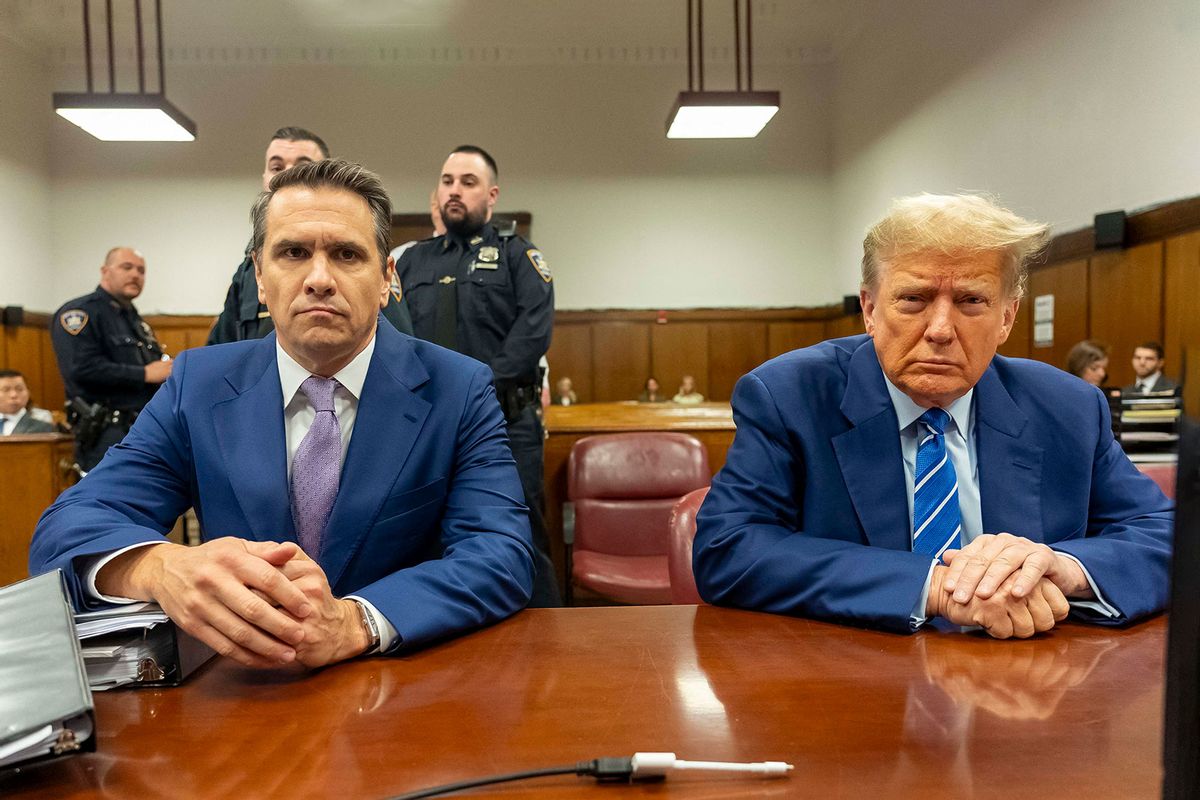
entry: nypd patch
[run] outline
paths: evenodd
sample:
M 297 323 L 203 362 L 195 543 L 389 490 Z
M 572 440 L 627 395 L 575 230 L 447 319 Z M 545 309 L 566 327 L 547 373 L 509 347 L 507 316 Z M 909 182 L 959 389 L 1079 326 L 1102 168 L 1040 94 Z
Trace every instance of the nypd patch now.
M 390 276 L 389 290 L 396 301 L 398 303 L 402 301 L 403 294 L 400 280 L 396 272 L 392 269 Z
M 552 274 L 548 263 L 539 250 L 533 249 L 527 249 L 526 254 L 532 265 L 545 282 L 550 283 L 552 280 Z
M 60 313 L 60 324 L 64 330 L 73 336 L 78 335 L 86 326 L 89 320 L 89 316 L 87 312 L 81 309 L 71 309 Z

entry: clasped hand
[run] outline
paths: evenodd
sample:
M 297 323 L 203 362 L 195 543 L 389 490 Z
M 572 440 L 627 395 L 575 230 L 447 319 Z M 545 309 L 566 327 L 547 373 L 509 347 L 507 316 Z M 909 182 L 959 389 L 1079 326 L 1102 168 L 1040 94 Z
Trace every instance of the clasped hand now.
M 961 550 L 947 550 L 943 557 L 947 565 L 935 567 L 927 611 L 945 617 L 955 623 L 979 625 L 996 638 L 1025 638 L 1050 629 L 1069 612 L 1067 597 L 1091 598 L 1092 592 L 1078 563 L 1042 544 L 1006 533 L 981 535 Z
M 97 578 L 97 587 L 103 594 L 156 601 L 174 622 L 220 654 L 248 667 L 269 668 L 297 662 L 311 668 L 333 663 L 362 653 L 368 645 L 354 601 L 334 598 L 323 570 L 294 543 L 254 542 L 224 536 L 192 548 L 168 543 L 128 551 L 104 566 Z

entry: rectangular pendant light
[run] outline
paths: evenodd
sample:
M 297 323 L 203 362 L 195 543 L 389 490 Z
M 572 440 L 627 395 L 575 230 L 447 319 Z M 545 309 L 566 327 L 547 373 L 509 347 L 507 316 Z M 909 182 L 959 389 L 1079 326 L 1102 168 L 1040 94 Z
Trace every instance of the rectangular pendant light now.
M 755 138 L 779 109 L 779 91 L 684 91 L 679 93 L 666 125 L 668 138 Z
M 196 125 L 162 95 L 117 93 L 54 93 L 53 100 L 56 113 L 101 141 L 195 141 Z

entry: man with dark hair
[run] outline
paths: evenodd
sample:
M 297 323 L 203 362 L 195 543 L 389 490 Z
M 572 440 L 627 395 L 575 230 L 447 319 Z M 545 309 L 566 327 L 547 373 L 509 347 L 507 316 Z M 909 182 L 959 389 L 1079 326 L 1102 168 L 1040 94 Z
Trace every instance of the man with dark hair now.
M 1132 364 L 1136 377 L 1135 382 L 1121 390 L 1129 394 L 1141 394 L 1171 392 L 1177 388 L 1176 383 L 1163 375 L 1164 353 L 1162 345 L 1156 341 L 1148 341 L 1137 346 L 1133 352 Z
M 235 271 L 222 311 L 209 334 L 206 344 L 210 345 L 265 337 L 275 327 L 266 306 L 259 301 L 254 266 L 248 245 L 243 261 Z M 275 175 L 297 164 L 310 163 L 329 158 L 330 151 L 323 139 L 314 133 L 301 127 L 288 126 L 278 129 L 272 136 L 266 151 L 262 183 L 264 192 Z M 401 332 L 412 334 L 411 320 L 398 292 L 393 290 L 393 296 L 385 310 L 385 317 Z
M 53 422 L 38 418 L 32 415 L 33 409 L 29 409 L 30 393 L 22 373 L 16 370 L 0 369 L 0 436 L 55 432 L 56 428 Z
M 478 359 L 491 367 L 530 513 L 537 558 L 537 573 L 531 606 L 556 606 L 560 601 L 543 518 L 543 431 L 539 414 L 542 383 L 538 363 L 550 346 L 554 303 L 551 271 L 541 252 L 511 230 L 502 232 L 490 222 L 499 191 L 497 163 L 488 152 L 472 144 L 455 148 L 442 167 L 436 198 L 446 234 L 417 243 L 401 255 L 396 268 L 417 336 Z
M 183 352 L 170 379 L 110 458 L 56 501 L 40 521 L 29 553 L 32 574 L 61 567 L 79 610 L 104 602 L 155 600 L 177 624 L 224 655 L 250 667 L 271 667 L 297 662 L 313 668 L 362 655 L 411 648 L 500 620 L 525 606 L 532 589 L 533 563 L 527 513 L 488 368 L 467 358 L 397 332 L 379 319 L 389 296 L 390 202 L 377 176 L 354 163 L 328 159 L 292 168 L 275 177 L 252 212 L 258 293 L 277 325 L 265 339 Z M 195 507 L 205 542 L 194 548 L 167 543 L 163 536 L 188 507 Z
M 97 465 L 110 447 L 122 439 L 143 407 L 172 372 L 172 364 L 151 328 L 140 316 L 133 302 L 144 289 L 146 265 L 142 254 L 131 247 L 110 248 L 100 269 L 100 282 L 93 293 L 69 301 L 56 311 L 49 332 L 65 387 L 69 419 L 75 434 L 75 457 L 79 468 L 86 473 Z

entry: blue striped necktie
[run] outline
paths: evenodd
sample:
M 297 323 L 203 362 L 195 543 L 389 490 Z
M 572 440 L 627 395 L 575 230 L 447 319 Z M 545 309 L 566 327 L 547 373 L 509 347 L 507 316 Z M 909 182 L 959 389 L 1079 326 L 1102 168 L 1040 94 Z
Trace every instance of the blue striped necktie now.
M 957 477 L 946 448 L 944 431 L 951 418 L 945 410 L 932 407 L 919 418 L 918 434 L 920 439 L 916 460 L 916 470 L 913 507 L 913 550 L 938 559 L 946 548 L 960 548 L 961 521 Z

